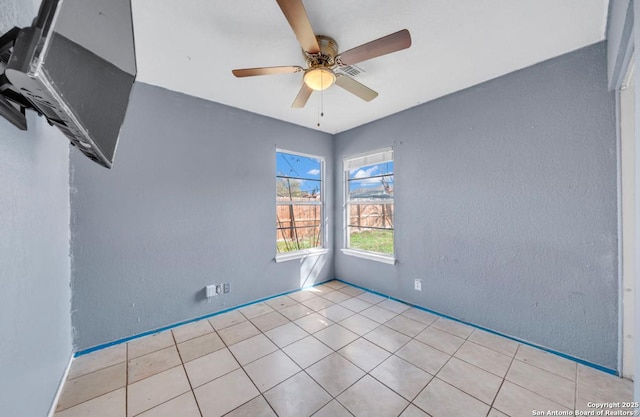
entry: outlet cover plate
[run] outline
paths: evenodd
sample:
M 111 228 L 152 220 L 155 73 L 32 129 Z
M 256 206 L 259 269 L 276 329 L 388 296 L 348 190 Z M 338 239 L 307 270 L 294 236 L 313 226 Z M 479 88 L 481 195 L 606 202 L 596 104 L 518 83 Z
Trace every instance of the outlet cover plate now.
M 208 285 L 205 287 L 206 297 L 208 298 L 212 297 L 216 295 L 216 286 L 214 285 Z
M 414 282 L 414 289 L 417 291 L 422 291 L 422 280 L 420 279 L 415 279 Z

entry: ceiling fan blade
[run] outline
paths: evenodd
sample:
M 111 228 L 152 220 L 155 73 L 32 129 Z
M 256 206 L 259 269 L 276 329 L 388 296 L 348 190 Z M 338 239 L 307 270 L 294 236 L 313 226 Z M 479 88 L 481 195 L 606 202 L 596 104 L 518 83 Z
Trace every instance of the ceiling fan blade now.
M 351 49 L 345 52 L 340 54 L 338 58 L 340 63 L 344 65 L 350 65 L 407 48 L 411 46 L 411 36 L 407 29 L 402 30 L 372 41 Z
M 292 104 L 292 108 L 303 108 L 308 100 L 313 91 L 312 89 L 308 87 L 305 83 L 303 83 L 301 88 L 293 103 Z
M 336 78 L 335 84 L 352 93 L 353 94 L 366 101 L 370 101 L 377 97 L 378 93 L 362 84 L 350 77 L 345 75 L 341 75 Z
M 276 67 L 264 67 L 254 68 L 236 69 L 232 70 L 233 75 L 237 77 L 245 77 L 254 76 L 269 75 L 291 73 L 295 73 L 303 70 L 303 68 L 298 66 L 278 66 Z
M 316 53 L 320 52 L 320 48 L 303 4 L 301 0 L 276 0 L 286 18 L 293 30 L 303 50 L 309 53 Z

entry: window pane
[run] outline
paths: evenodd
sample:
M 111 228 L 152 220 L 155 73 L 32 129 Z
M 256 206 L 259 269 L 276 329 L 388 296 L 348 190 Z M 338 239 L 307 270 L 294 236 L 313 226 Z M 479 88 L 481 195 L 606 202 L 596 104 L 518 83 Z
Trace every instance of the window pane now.
M 349 171 L 349 179 L 355 179 L 366 178 L 376 176 L 384 175 L 393 173 L 394 164 L 393 160 L 388 162 L 380 163 L 371 165 L 363 166 L 353 169 Z
M 345 160 L 347 203 L 347 230 L 346 242 L 348 248 L 355 249 L 389 255 L 394 255 L 394 166 L 392 149 L 381 152 L 362 155 Z
M 285 204 L 281 205 L 277 205 L 276 229 L 277 235 L 277 253 L 296 251 L 305 249 L 322 247 L 322 232 L 321 227 L 322 213 L 322 209 L 321 205 L 306 205 Z
M 363 250 L 385 254 L 394 255 L 394 247 L 393 230 L 371 229 L 360 227 L 348 227 L 350 248 Z
M 276 152 L 276 190 L 278 201 L 321 201 L 321 160 L 315 158 L 281 152 Z
M 389 174 L 376 177 L 361 179 L 351 179 L 348 181 L 349 189 L 349 200 L 364 199 L 386 199 L 393 198 L 394 184 L 394 179 L 393 174 Z
M 276 185 L 277 201 L 314 201 L 321 202 L 321 197 L 320 193 L 321 187 L 321 180 L 304 180 L 278 176 L 276 179 Z
M 322 205 L 322 159 L 318 158 L 282 152 L 276 152 L 276 241 L 278 253 L 290 252 L 313 248 L 322 248 L 324 244 L 322 230 L 323 226 Z
M 393 229 L 394 204 L 350 204 L 348 209 L 349 211 L 349 220 L 348 225 L 357 228 L 370 228 Z
M 361 199 L 386 199 L 393 198 L 394 182 L 393 172 L 394 166 L 393 161 L 386 162 L 363 166 L 350 170 L 348 174 L 348 197 L 350 200 Z

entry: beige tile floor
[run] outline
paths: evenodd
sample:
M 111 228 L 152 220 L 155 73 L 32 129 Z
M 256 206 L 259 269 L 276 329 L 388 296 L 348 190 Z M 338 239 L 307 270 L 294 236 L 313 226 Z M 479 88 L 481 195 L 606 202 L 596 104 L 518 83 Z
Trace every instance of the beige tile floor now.
M 212 417 L 216 416 L 251 417 L 342 417 L 397 417 L 505 417 L 532 416 L 534 411 L 594 410 L 587 407 L 587 402 L 619 402 L 632 400 L 632 383 L 549 353 L 359 290 L 336 280 L 310 289 L 300 291 L 78 357 L 73 362 L 54 417 Z

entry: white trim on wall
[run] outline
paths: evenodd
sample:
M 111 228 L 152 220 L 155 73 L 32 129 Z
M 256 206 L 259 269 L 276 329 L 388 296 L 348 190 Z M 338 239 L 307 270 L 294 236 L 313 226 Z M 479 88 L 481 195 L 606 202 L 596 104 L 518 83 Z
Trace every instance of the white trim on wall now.
M 64 385 L 67 379 L 72 363 L 74 359 L 74 354 L 72 353 L 69 359 L 65 370 L 63 374 L 55 395 L 51 406 L 49 411 L 46 417 L 53 417 L 55 413 L 57 405 L 61 395 L 64 388 Z
M 620 301 L 620 335 L 619 370 L 622 377 L 633 379 L 634 375 L 634 320 L 635 263 L 634 256 L 636 243 L 635 238 L 636 209 L 635 198 L 635 164 L 635 86 L 633 61 L 631 61 L 622 85 L 618 91 L 619 131 L 618 139 L 619 153 L 619 231 L 620 237 L 619 241 Z

